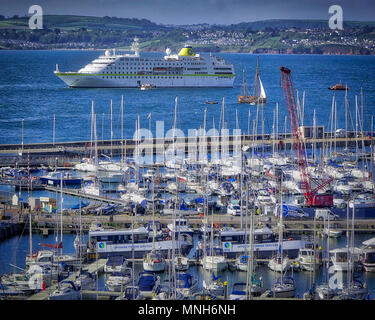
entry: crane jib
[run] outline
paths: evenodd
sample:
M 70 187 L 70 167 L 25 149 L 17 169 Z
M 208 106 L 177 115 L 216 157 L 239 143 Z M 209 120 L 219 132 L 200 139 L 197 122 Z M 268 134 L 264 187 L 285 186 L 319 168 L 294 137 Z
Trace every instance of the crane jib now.
M 301 185 L 307 205 L 316 206 L 333 206 L 333 197 L 331 194 L 323 195 L 316 195 L 316 193 L 330 183 L 334 179 L 331 177 L 324 181 L 313 190 L 311 187 L 311 178 L 307 166 L 307 161 L 304 142 L 302 135 L 299 129 L 299 124 L 300 124 L 298 111 L 295 103 L 294 92 L 291 76 L 291 70 L 281 66 L 280 70 L 282 74 L 282 79 L 283 89 L 287 107 L 290 120 L 291 130 L 293 135 L 297 159 L 298 166 L 301 176 Z

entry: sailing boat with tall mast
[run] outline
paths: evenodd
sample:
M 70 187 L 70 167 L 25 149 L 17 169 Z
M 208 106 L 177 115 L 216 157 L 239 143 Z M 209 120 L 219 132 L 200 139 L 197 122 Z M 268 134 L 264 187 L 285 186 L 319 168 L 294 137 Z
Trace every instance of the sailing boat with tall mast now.
M 93 131 L 92 135 L 94 139 L 94 154 L 92 158 L 93 163 L 94 167 L 94 177 L 92 180 L 88 180 L 82 187 L 82 193 L 92 195 L 98 196 L 102 196 L 103 194 L 103 186 L 101 182 L 98 177 L 98 154 L 97 141 L 96 120 L 96 115 L 94 111 L 94 101 L 92 101 L 92 123 L 91 127 Z
M 259 73 L 259 57 L 257 57 L 257 67 L 254 79 L 254 82 L 251 95 L 247 95 L 246 88 L 245 71 L 243 71 L 243 90 L 242 95 L 238 95 L 238 103 L 245 103 L 253 105 L 258 104 L 262 104 L 266 103 L 266 95 Z
M 154 176 L 152 179 L 152 196 L 153 212 L 152 239 L 152 251 L 145 256 L 143 262 L 143 267 L 145 271 L 157 272 L 161 272 L 165 270 L 165 262 L 164 258 L 160 252 L 155 250 L 155 235 L 156 231 L 155 224 L 155 211 L 154 190 Z

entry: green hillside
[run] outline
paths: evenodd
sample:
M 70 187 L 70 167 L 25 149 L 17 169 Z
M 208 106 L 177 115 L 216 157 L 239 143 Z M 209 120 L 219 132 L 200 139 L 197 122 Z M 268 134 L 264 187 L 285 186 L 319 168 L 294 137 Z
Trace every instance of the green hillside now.
M 28 24 L 29 17 L 18 17 L 6 18 L 0 15 L 0 49 L 63 49 L 128 48 L 135 37 L 139 37 L 142 51 L 163 51 L 168 47 L 176 51 L 186 43 L 193 45 L 197 51 L 215 52 L 219 51 L 261 53 L 308 53 L 331 54 L 375 54 L 375 22 L 363 22 L 349 21 L 344 23 L 344 30 L 340 31 L 328 29 L 328 20 L 286 20 L 278 19 L 249 22 L 227 25 L 212 25 L 208 24 L 169 26 L 154 23 L 146 19 L 63 15 L 44 15 L 43 20 L 43 30 L 30 30 Z

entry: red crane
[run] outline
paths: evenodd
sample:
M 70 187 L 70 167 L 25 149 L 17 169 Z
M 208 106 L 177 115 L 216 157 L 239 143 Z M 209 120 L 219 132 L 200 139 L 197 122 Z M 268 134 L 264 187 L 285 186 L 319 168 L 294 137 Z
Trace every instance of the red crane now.
M 306 205 L 314 207 L 320 207 L 333 206 L 333 194 L 316 194 L 318 191 L 328 185 L 333 179 L 332 177 L 324 181 L 314 189 L 312 191 L 311 178 L 307 166 L 307 162 L 304 143 L 302 133 L 299 129 L 300 120 L 295 101 L 294 92 L 291 76 L 291 70 L 285 67 L 280 67 L 282 77 L 282 81 L 285 98 L 290 120 L 291 129 L 294 138 L 295 148 L 298 163 L 298 167 L 301 175 L 301 186 L 304 193 L 305 201 Z

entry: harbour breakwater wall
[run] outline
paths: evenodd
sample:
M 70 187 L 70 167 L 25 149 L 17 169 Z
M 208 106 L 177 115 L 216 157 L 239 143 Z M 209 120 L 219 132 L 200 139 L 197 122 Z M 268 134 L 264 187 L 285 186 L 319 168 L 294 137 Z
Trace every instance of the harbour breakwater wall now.
M 197 136 L 195 140 L 187 137 L 171 139 L 173 138 L 154 138 L 137 141 L 133 139 L 115 140 L 103 140 L 97 141 L 97 149 L 99 154 L 105 154 L 113 156 L 120 156 L 134 157 L 137 149 L 141 152 L 147 150 L 154 155 L 163 153 L 172 147 L 186 154 L 193 151 L 198 154 L 203 151 L 209 154 L 213 152 L 232 152 L 236 150 L 240 150 L 244 146 L 252 146 L 266 150 L 273 147 L 289 150 L 293 147 L 294 141 L 291 133 L 279 134 L 277 139 L 270 134 L 256 135 L 245 135 L 247 134 L 212 137 L 208 136 Z M 0 145 L 0 167 L 7 167 L 5 166 L 18 167 L 24 166 L 37 167 L 43 166 L 50 167 L 69 167 L 78 162 L 85 156 L 89 156 L 90 152 L 92 152 L 93 146 L 90 141 L 72 141 L 70 142 L 42 143 L 18 144 L 4 144 Z M 342 148 L 342 147 L 369 146 L 374 142 L 374 137 L 364 135 L 359 137 L 350 132 L 347 137 L 337 137 L 331 133 L 324 133 L 324 136 L 317 138 L 304 138 L 306 149 L 314 147 L 319 148 L 330 145 L 331 149 Z

